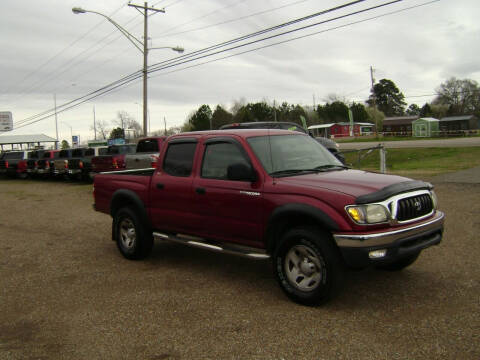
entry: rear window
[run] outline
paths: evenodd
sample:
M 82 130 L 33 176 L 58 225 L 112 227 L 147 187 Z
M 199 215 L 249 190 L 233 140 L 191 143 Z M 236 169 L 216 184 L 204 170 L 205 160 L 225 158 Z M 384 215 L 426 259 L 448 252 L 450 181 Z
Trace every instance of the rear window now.
M 122 154 L 134 154 L 136 150 L 136 145 L 132 144 L 128 144 L 130 145 L 118 145 L 110 146 L 108 149 L 107 154 L 111 155 Z
M 149 140 L 142 140 L 138 143 L 136 152 L 158 152 L 159 150 L 158 146 L 158 142 L 156 139 L 153 139 Z
M 94 156 L 95 154 L 95 149 L 91 148 L 89 148 L 85 150 L 85 152 L 84 156 Z
M 28 159 L 35 159 L 39 158 L 40 154 L 38 151 L 31 151 L 33 152 L 29 152 L 28 155 Z
M 195 142 L 187 142 L 183 143 L 173 143 L 169 145 L 165 158 L 163 165 L 163 170 L 167 173 L 173 176 L 184 177 L 190 176 L 192 170 L 193 160 L 197 143 Z
M 8 152 L 7 154 L 6 152 L 3 158 L 6 159 L 23 159 L 24 155 L 24 153 L 22 152 Z
M 71 152 L 70 150 L 61 150 L 59 156 L 61 158 L 68 158 L 70 156 Z
M 108 148 L 101 148 L 98 150 L 98 154 L 101 155 L 106 155 L 108 152 Z

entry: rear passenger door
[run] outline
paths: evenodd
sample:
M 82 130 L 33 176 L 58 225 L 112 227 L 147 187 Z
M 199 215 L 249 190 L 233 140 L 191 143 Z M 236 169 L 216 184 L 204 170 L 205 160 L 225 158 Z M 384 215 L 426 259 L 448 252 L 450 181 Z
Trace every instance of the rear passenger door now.
M 262 234 L 262 205 L 263 199 L 261 181 L 236 181 L 228 179 L 228 166 L 235 164 L 242 164 L 252 167 L 252 163 L 240 142 L 234 138 L 223 137 L 221 138 L 210 138 L 203 143 L 201 165 L 198 176 L 194 180 L 193 203 L 199 216 L 202 220 L 203 234 L 206 237 L 224 241 L 241 243 L 245 245 L 255 246 L 259 244 Z

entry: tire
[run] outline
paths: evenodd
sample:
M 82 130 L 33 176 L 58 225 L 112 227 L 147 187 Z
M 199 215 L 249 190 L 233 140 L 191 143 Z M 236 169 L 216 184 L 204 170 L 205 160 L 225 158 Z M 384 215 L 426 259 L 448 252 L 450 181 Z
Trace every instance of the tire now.
M 115 213 L 113 221 L 114 231 L 114 236 L 118 249 L 125 258 L 132 260 L 139 260 L 148 256 L 152 250 L 153 244 L 153 237 L 148 228 L 132 208 L 125 207 L 120 209 Z
M 420 254 L 420 252 L 407 256 L 402 258 L 394 262 L 383 265 L 378 265 L 376 266 L 378 269 L 390 271 L 400 271 L 414 263 L 416 261 Z
M 342 286 L 344 274 L 344 266 L 339 251 L 334 245 L 329 233 L 316 228 L 300 227 L 291 230 L 284 234 L 274 254 L 274 273 L 282 289 L 289 298 L 298 303 L 311 306 L 323 304 L 332 298 L 338 293 Z

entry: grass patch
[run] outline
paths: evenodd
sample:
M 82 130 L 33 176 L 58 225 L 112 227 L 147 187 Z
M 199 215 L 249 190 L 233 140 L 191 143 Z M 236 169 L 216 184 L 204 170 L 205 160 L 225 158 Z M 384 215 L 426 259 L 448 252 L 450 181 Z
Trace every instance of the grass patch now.
M 444 173 L 453 172 L 470 168 L 480 166 L 480 147 L 466 147 L 462 148 L 423 148 L 387 149 L 386 159 L 387 163 L 387 173 L 403 175 L 411 175 L 418 174 L 435 176 Z M 379 171 L 379 151 L 375 150 L 358 163 L 358 152 L 345 153 L 346 163 L 354 167 L 352 168 L 375 171 Z
M 374 137 L 370 137 L 366 137 L 348 138 L 341 139 L 343 138 L 335 138 L 334 140 L 338 143 L 357 143 L 374 142 L 374 143 L 390 141 L 412 141 L 431 140 L 435 140 L 442 141 L 446 139 L 465 138 L 465 136 L 460 136 L 438 137 L 422 137 L 402 136 L 392 137 L 394 136 Z M 480 133 L 478 134 L 472 134 L 467 137 L 479 137 Z

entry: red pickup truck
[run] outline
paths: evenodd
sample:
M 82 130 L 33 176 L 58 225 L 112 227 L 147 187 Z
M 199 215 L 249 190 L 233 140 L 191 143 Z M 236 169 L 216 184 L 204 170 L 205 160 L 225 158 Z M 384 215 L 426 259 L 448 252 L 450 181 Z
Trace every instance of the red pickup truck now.
M 98 173 L 103 172 L 116 171 L 125 170 L 126 166 L 125 158 L 127 154 L 134 154 L 136 149 L 136 144 L 126 144 L 124 145 L 112 145 L 107 148 L 106 154 L 93 157 L 91 161 L 91 171 L 89 175 L 92 180 Z
M 349 169 L 307 134 L 282 130 L 223 130 L 177 134 L 167 138 L 161 150 L 156 168 L 96 175 L 94 182 L 94 209 L 112 215 L 112 237 L 121 253 L 128 259 L 139 259 L 149 255 L 154 240 L 168 240 L 212 250 L 233 253 L 259 259 L 272 257 L 276 277 L 283 291 L 295 302 L 312 305 L 323 303 L 337 293 L 341 286 L 345 268 L 364 268 L 371 265 L 388 270 L 400 270 L 413 263 L 423 249 L 441 243 L 445 215 L 436 209 L 436 197 L 431 184 L 402 177 Z

